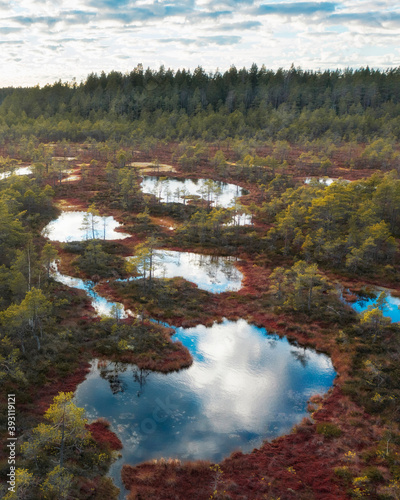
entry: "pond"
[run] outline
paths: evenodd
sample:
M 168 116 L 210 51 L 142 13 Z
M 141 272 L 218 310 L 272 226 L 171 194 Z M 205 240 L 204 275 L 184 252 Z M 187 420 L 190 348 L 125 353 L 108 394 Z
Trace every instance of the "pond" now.
M 93 238 L 111 240 L 123 239 L 129 237 L 130 235 L 115 230 L 123 227 L 111 216 L 93 216 L 93 225 L 90 214 L 89 219 L 86 223 L 85 219 L 88 215 L 86 211 L 70 211 L 62 213 L 60 217 L 50 223 L 43 229 L 42 234 L 47 237 L 52 241 L 68 242 L 69 241 L 81 241 Z
M 380 293 L 380 292 L 384 291 L 386 294 L 386 303 L 382 310 L 384 317 L 390 317 L 392 322 L 400 322 L 400 298 L 393 296 L 390 290 L 382 288 L 377 288 L 371 291 L 376 294 L 372 297 L 368 296 L 359 296 L 356 302 L 349 303 L 358 313 L 362 313 L 363 311 L 367 310 L 369 306 L 373 306 L 375 303 Z
M 234 266 L 235 258 L 206 255 L 196 253 L 172 251 L 168 250 L 156 250 L 153 260 L 155 266 L 154 273 L 154 277 L 159 278 L 167 278 L 182 277 L 188 281 L 195 283 L 201 289 L 214 293 L 219 293 L 227 291 L 236 291 L 240 289 L 242 285 L 243 274 Z M 127 257 L 128 261 L 132 257 Z
M 123 305 L 119 303 L 109 301 L 95 292 L 94 289 L 95 283 L 89 280 L 84 280 L 66 275 L 60 273 L 55 263 L 52 264 L 51 274 L 52 278 L 61 283 L 72 288 L 75 288 L 86 291 L 87 295 L 91 298 L 91 304 L 99 316 L 113 316 L 113 310 L 117 305 L 118 307 L 121 318 L 133 315 L 130 311 L 125 311 Z
M 167 178 L 162 178 L 155 176 L 143 176 L 141 185 L 143 193 L 153 194 L 163 202 L 171 202 L 186 203 L 193 197 L 203 200 L 205 207 L 209 202 L 211 206 L 217 206 L 226 208 L 234 206 L 236 198 L 248 193 L 248 192 L 239 186 L 234 184 L 223 183 L 209 179 L 189 179 Z
M 168 374 L 139 370 L 136 366 L 102 362 L 100 367 L 95 359 L 87 379 L 76 389 L 75 404 L 86 409 L 88 419 L 106 418 L 123 443 L 122 458 L 112 465 L 110 473 L 117 485 L 122 488 L 120 473 L 123 464 L 137 464 L 147 460 L 172 457 L 184 460 L 206 459 L 217 462 L 239 448 L 245 453 L 261 445 L 265 438 L 271 439 L 286 433 L 306 415 L 307 400 L 314 394 L 324 394 L 331 386 L 336 375 L 329 358 L 312 350 L 293 346 L 286 339 L 267 334 L 265 329 L 256 327 L 241 319 L 235 322 L 226 320 L 211 327 L 200 325 L 190 329 L 177 328 L 174 338 L 181 341 L 190 351 L 194 359 L 191 368 Z
M 0 173 L 0 180 L 4 179 L 12 175 L 28 175 L 32 174 L 32 168 L 29 166 L 25 167 L 22 167 L 14 169 L 15 170 Z

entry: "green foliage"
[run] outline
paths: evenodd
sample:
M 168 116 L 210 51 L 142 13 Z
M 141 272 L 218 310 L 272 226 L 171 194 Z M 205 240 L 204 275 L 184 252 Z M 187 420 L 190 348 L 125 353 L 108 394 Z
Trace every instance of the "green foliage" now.
M 275 226 L 268 231 L 267 240 L 270 249 L 280 249 L 284 255 L 301 253 L 306 259 L 345 268 L 353 272 L 366 272 L 378 264 L 385 265 L 393 263 L 397 249 L 395 237 L 398 233 L 398 222 L 397 198 L 400 191 L 400 178 L 395 172 L 380 176 L 373 176 L 367 180 L 352 182 L 339 181 L 327 187 L 319 185 L 301 186 L 295 190 L 288 188 L 281 196 L 280 201 L 272 200 L 262 208 L 265 213 L 275 214 Z
M 338 467 L 335 467 L 334 472 L 336 476 L 343 480 L 347 483 L 351 483 L 353 476 L 351 470 L 346 466 L 342 466 Z
M 19 349 L 14 347 L 11 339 L 7 336 L 6 336 L 0 340 L 0 380 L 4 380 L 6 378 L 17 381 L 20 383 L 26 383 L 26 378 L 22 369 L 22 365 L 19 359 L 20 355 Z
M 24 443 L 21 447 L 21 451 L 26 458 L 34 461 L 38 464 L 46 465 L 50 459 L 54 459 L 58 462 L 61 469 L 64 467 L 64 461 L 69 458 L 73 457 L 74 452 L 82 453 L 83 447 L 90 445 L 90 434 L 86 427 L 87 420 L 84 418 L 85 410 L 77 407 L 72 401 L 73 393 L 64 393 L 60 392 L 54 399 L 53 403 L 45 413 L 44 417 L 48 423 L 42 423 L 33 429 L 29 440 Z M 51 471 L 51 476 L 55 478 L 61 473 L 60 469 L 56 470 Z
M 321 423 L 317 423 L 317 427 L 316 427 L 318 435 L 319 434 L 321 434 L 328 438 L 333 438 L 341 436 L 342 432 L 340 428 L 336 425 L 332 423 L 328 422 L 319 422 Z
M 55 468 L 48 473 L 45 480 L 42 484 L 40 488 L 42 492 L 44 499 L 49 500 L 60 500 L 67 499 L 69 495 L 69 491 L 72 485 L 73 475 L 67 472 L 66 468 L 61 468 L 59 464 Z
M 24 354 L 25 352 L 25 344 L 27 339 L 34 338 L 37 344 L 37 349 L 41 350 L 41 340 L 43 337 L 45 324 L 51 320 L 51 314 L 52 304 L 40 289 L 33 288 L 26 293 L 25 297 L 20 304 L 13 304 L 4 311 L 0 313 L 0 324 L 2 325 L 3 331 L 9 334 L 10 338 L 19 343 Z
M 300 139 L 343 138 L 374 142 L 378 139 L 384 140 L 384 145 L 377 143 L 365 158 L 394 161 L 385 145 L 389 136 L 399 137 L 399 68 L 381 71 L 364 68 L 354 70 L 314 72 L 293 68 L 275 71 L 253 65 L 251 69 L 237 69 L 233 66 L 226 72 L 207 73 L 201 68 L 192 72 L 187 70 L 167 71 L 162 67 L 157 71 L 136 68 L 127 75 L 115 72 L 89 75 L 84 83 L 72 86 L 58 82 L 44 87 L 9 89 L 0 106 L 0 117 L 4 139 L 20 138 L 19 152 L 26 161 L 32 160 L 46 163 L 49 147 L 32 140 L 25 136 L 37 135 L 45 142 L 67 139 L 74 141 L 131 138 L 139 139 L 148 152 L 152 151 L 154 139 L 180 140 L 190 138 L 211 140 L 237 136 L 268 141 L 271 137 L 282 141 L 272 154 L 280 161 L 288 156 L 287 141 L 292 142 Z M 180 154 L 181 167 L 191 172 L 196 168 L 197 156 L 188 150 Z M 126 151 L 115 148 L 113 159 L 118 167 L 125 167 L 127 160 Z M 148 93 L 156 82 L 157 91 Z
M 32 498 L 31 493 L 32 487 L 35 483 L 35 479 L 34 474 L 28 471 L 28 469 L 17 468 L 15 472 L 15 482 L 16 482 L 14 491 L 8 491 L 3 498 L 3 500 L 16 500 L 14 499 L 23 500 L 28 498 Z
M 136 274 L 143 277 L 143 283 L 145 290 L 147 287 L 147 283 L 150 289 L 152 286 L 152 278 L 154 274 L 156 264 L 155 253 L 155 248 L 157 244 L 157 238 L 151 237 L 146 239 L 143 243 L 138 244 L 135 248 L 135 255 L 126 261 L 125 267 L 128 274 Z
M 330 304 L 331 309 L 333 304 L 339 316 L 342 308 L 339 300 L 332 286 L 319 272 L 316 264 L 308 264 L 304 261 L 298 261 L 290 268 L 286 270 L 281 267 L 276 268 L 270 275 L 270 290 L 276 298 L 277 303 L 284 307 L 294 311 L 302 311 L 308 314 L 321 314 L 322 310 L 326 315 L 326 305 Z
M 101 243 L 89 242 L 86 246 L 83 254 L 78 258 L 76 262 L 80 269 L 83 271 L 89 276 L 97 275 L 103 277 L 111 275 L 110 265 L 113 259 L 103 250 Z

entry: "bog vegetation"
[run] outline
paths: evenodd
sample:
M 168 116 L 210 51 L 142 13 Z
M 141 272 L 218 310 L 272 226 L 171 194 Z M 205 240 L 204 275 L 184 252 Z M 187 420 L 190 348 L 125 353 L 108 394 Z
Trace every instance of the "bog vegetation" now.
M 124 483 L 131 489 L 130 498 L 169 498 L 173 490 L 180 498 L 395 499 L 400 497 L 399 368 L 399 326 L 384 315 L 387 303 L 383 292 L 363 315 L 356 315 L 345 299 L 351 300 L 368 285 L 384 286 L 399 290 L 400 184 L 400 70 L 377 71 L 366 68 L 353 71 L 306 72 L 296 68 L 274 71 L 253 67 L 208 75 L 199 67 L 193 72 L 136 68 L 129 74 L 92 74 L 81 84 L 56 83 L 45 87 L 0 89 L 0 332 L 1 428 L 7 429 L 7 393 L 17 394 L 18 463 L 16 495 L 7 490 L 7 432 L 1 431 L 4 445 L 0 453 L 0 472 L 4 498 L 117 499 L 117 490 L 105 474 L 120 444 L 105 422 L 88 423 L 82 410 L 73 405 L 72 392 L 84 377 L 91 358 L 110 359 L 166 372 L 191 365 L 190 353 L 180 344 L 171 342 L 169 330 L 149 319 L 187 326 L 219 319 L 244 317 L 305 346 L 313 346 L 330 354 L 338 374 L 335 388 L 324 398 L 315 398 L 310 404 L 310 416 L 290 435 L 263 446 L 254 455 L 235 454 L 221 464 L 162 462 L 124 469 Z M 240 257 L 245 280 L 243 290 L 213 295 L 181 279 L 154 278 L 154 252 L 158 247 Z M 116 306 L 109 317 L 97 318 L 86 294 L 54 280 L 54 261 L 67 274 L 94 281 L 99 292 L 124 304 L 133 314 L 126 319 Z M 159 199 L 159 185 L 152 194 L 141 191 L 143 167 L 162 177 L 211 178 L 198 196 L 169 192 L 166 202 Z M 84 241 L 49 242 L 41 230 L 67 207 L 86 211 Z M 96 216 L 112 215 L 124 224 L 125 240 L 107 241 L 94 229 Z M 217 207 L 212 200 L 219 196 L 217 181 L 236 183 L 248 191 L 229 208 Z M 29 175 L 15 175 L 20 167 L 30 167 Z M 249 224 L 238 223 L 244 213 Z

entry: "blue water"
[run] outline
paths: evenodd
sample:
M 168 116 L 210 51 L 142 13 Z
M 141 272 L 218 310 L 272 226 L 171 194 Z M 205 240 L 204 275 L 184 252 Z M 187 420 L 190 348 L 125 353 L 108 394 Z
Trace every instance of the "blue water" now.
M 206 290 L 212 293 L 219 293 L 227 291 L 236 291 L 240 289 L 242 285 L 243 274 L 234 266 L 234 257 L 221 257 L 188 252 L 182 252 L 166 250 L 156 250 L 153 260 L 154 266 L 154 277 L 159 278 L 167 278 L 182 277 L 186 280 L 194 283 L 201 289 Z
M 374 305 L 381 291 L 385 291 L 387 295 L 386 300 L 386 304 L 382 310 L 384 317 L 390 317 L 393 322 L 400 322 L 400 298 L 393 296 L 390 292 L 390 290 L 384 289 L 375 289 L 376 296 L 371 298 L 360 298 L 355 302 L 350 304 L 359 314 L 366 310 L 370 307 L 374 307 Z
M 58 271 L 57 265 L 53 262 L 51 273 L 52 278 L 59 282 L 72 288 L 84 290 L 91 299 L 91 304 L 99 316 L 106 317 L 114 317 L 116 306 L 120 312 L 120 317 L 126 317 L 130 315 L 130 311 L 125 311 L 123 305 L 117 302 L 108 301 L 107 299 L 99 295 L 94 289 L 95 283 L 89 280 L 84 280 L 66 275 L 62 274 Z
M 329 357 L 311 350 L 293 346 L 285 338 L 281 339 L 241 319 L 235 322 L 226 320 L 211 327 L 200 325 L 190 329 L 177 328 L 174 338 L 181 341 L 190 351 L 194 360 L 190 368 L 168 374 L 140 371 L 133 365 L 125 365 L 105 362 L 101 367 L 95 360 L 86 380 L 78 386 L 74 403 L 85 408 L 90 419 L 105 417 L 123 443 L 122 458 L 112 465 L 110 473 L 117 485 L 121 487 L 120 473 L 123 463 L 134 464 L 153 459 L 176 458 L 183 460 L 207 459 L 217 462 L 235 450 L 249 451 L 261 445 L 264 439 L 278 436 L 286 433 L 307 414 L 307 401 L 312 394 L 324 394 L 333 383 L 335 372 Z

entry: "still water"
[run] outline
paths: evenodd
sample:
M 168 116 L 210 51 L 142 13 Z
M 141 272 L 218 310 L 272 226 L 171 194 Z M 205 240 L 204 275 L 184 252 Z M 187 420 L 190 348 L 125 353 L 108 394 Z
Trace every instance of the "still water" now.
M 190 329 L 177 328 L 173 339 L 180 340 L 190 351 L 194 360 L 190 368 L 168 374 L 139 370 L 133 365 L 106 363 L 100 365 L 94 360 L 86 380 L 78 386 L 75 397 L 75 404 L 86 409 L 88 418 L 105 417 L 123 443 L 122 458 L 112 465 L 110 473 L 117 485 L 121 487 L 120 473 L 123 463 L 136 464 L 147 460 L 171 457 L 183 460 L 206 459 L 216 462 L 238 449 L 247 452 L 261 445 L 264 439 L 285 434 L 306 415 L 307 400 L 314 394 L 324 394 L 331 386 L 336 375 L 329 357 L 311 350 L 290 345 L 287 339 L 267 334 L 265 329 L 256 327 L 241 319 L 235 322 L 226 320 L 211 327 L 200 325 Z
M 51 273 L 53 279 L 67 286 L 85 291 L 91 300 L 91 304 L 99 316 L 105 317 L 110 317 L 114 315 L 114 311 L 117 306 L 120 313 L 120 317 L 126 317 L 131 314 L 130 311 L 125 311 L 123 305 L 117 302 L 113 302 L 109 301 L 94 291 L 95 283 L 91 281 L 73 277 L 60 273 L 55 263 L 53 263 Z
M 329 186 L 334 182 L 338 182 L 347 183 L 352 182 L 348 180 L 341 178 L 320 177 L 307 177 L 304 182 L 309 185 L 312 181 L 316 182 Z
M 197 253 L 183 252 L 164 250 L 156 250 L 153 260 L 154 264 L 154 277 L 159 278 L 167 278 L 182 277 L 186 280 L 195 283 L 201 289 L 214 293 L 219 293 L 227 291 L 236 291 L 240 289 L 242 285 L 243 274 L 234 266 L 235 258 L 231 257 L 221 257 L 201 254 Z M 127 257 L 128 261 L 132 257 Z
M 381 288 L 379 290 L 378 288 L 373 291 L 376 293 L 375 297 L 360 297 L 357 301 L 350 304 L 356 311 L 356 312 L 361 313 L 371 307 L 373 308 L 376 301 L 380 293 L 380 292 L 384 291 L 386 294 L 386 302 L 383 307 L 382 312 L 385 317 L 390 317 L 392 322 L 400 322 L 400 298 L 396 297 L 391 294 L 390 290 Z
M 167 178 L 162 178 L 154 176 L 144 176 L 141 185 L 143 193 L 153 194 L 163 202 L 170 202 L 187 203 L 188 199 L 193 196 L 203 198 L 205 207 L 210 200 L 211 206 L 217 206 L 227 208 L 233 206 L 237 197 L 247 194 L 246 190 L 234 184 L 224 183 L 207 179 L 189 179 Z
M 94 221 L 92 225 L 91 220 L 91 215 L 87 224 L 84 217 L 89 215 L 84 211 L 68 211 L 61 214 L 59 218 L 51 222 L 43 229 L 42 234 L 47 237 L 52 241 L 68 242 L 69 241 L 82 241 L 93 238 L 111 240 L 123 239 L 131 235 L 116 231 L 116 229 L 123 227 L 111 216 L 94 216 Z
M 10 171 L 0 173 L 0 180 L 4 179 L 12 175 L 19 175 L 17 176 L 24 175 L 28 175 L 32 174 L 32 170 L 31 167 L 20 167 Z

